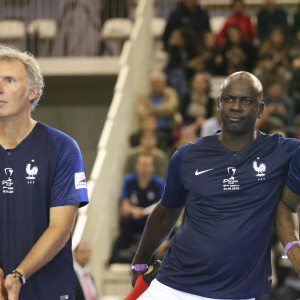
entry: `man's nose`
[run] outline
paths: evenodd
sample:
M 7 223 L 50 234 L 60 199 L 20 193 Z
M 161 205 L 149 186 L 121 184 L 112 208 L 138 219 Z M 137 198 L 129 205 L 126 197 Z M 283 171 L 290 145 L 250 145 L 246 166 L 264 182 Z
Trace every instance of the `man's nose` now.
M 233 102 L 232 107 L 231 105 L 231 109 L 236 110 L 241 110 L 241 101 L 239 99 L 235 99 Z

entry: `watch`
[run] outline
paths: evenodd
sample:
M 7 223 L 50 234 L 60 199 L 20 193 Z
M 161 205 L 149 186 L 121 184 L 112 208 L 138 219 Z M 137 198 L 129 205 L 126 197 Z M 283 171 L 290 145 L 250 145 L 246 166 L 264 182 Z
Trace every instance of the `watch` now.
M 12 273 L 13 274 L 15 275 L 15 279 L 17 276 L 20 281 L 23 286 L 26 282 L 26 280 L 23 274 L 22 274 L 18 271 L 17 270 L 13 270 Z

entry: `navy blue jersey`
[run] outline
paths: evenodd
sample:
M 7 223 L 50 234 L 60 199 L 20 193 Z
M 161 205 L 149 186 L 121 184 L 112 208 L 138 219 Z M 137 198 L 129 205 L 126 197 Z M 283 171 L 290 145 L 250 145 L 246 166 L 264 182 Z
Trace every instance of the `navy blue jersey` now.
M 129 173 L 125 175 L 121 195 L 121 201 L 127 198 L 132 205 L 146 208 L 147 207 L 159 201 L 161 198 L 164 186 L 164 179 L 156 175 L 151 175 L 151 180 L 149 184 L 146 188 L 140 188 L 138 184 L 138 173 Z M 138 232 L 142 232 L 146 223 L 148 216 L 138 219 L 134 219 L 131 221 L 135 223 L 135 230 Z
M 151 176 L 151 180 L 149 184 L 146 188 L 140 188 L 138 184 L 138 173 L 130 173 L 125 175 L 123 185 L 121 196 L 121 200 L 126 198 L 129 199 L 130 203 L 135 206 L 139 206 L 145 208 L 160 200 L 163 191 L 164 183 L 164 179 L 158 176 L 154 175 Z
M 299 148 L 292 158 L 290 165 L 290 167 L 286 181 L 287 185 L 291 191 L 298 195 L 300 195 L 300 148 Z
M 0 146 L 0 177 L 1 181 L 0 202 L 0 267 L 4 269 L 6 275 L 17 267 L 49 225 L 49 211 L 51 207 L 68 205 L 74 203 L 80 203 L 80 207 L 88 202 L 84 169 L 80 151 L 75 141 L 64 133 L 38 122 L 31 133 L 14 149 L 6 150 Z M 54 259 L 30 277 L 21 290 L 19 300 L 49 300 L 74 299 L 75 284 L 71 245 L 71 238 Z
M 170 247 L 165 254 L 157 279 L 162 283 L 179 290 L 205 297 L 223 299 L 238 299 L 253 298 L 269 292 L 271 288 L 272 278 L 270 258 L 270 238 L 274 224 L 275 212 L 281 188 L 288 170 L 291 156 L 300 145 L 300 141 L 292 139 L 285 139 L 280 135 L 267 135 L 259 132 L 258 137 L 254 143 L 241 151 L 236 152 L 230 151 L 221 144 L 216 134 L 199 139 L 178 149 L 171 159 L 168 170 L 166 184 L 162 200 L 162 205 L 168 208 L 186 206 L 182 224 L 172 240 Z

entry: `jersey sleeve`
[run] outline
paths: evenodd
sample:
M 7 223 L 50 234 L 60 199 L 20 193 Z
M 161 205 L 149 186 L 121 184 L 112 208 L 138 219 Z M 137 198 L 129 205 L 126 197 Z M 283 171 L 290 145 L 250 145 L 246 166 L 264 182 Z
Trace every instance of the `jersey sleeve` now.
M 57 161 L 56 166 L 56 170 L 53 181 L 51 191 L 51 200 L 50 207 L 58 206 L 62 206 L 71 204 L 76 203 L 80 203 L 80 206 L 85 206 L 88 202 L 87 187 L 85 174 L 84 167 L 80 150 L 76 142 L 69 137 L 64 140 L 59 149 L 57 149 L 58 153 Z
M 293 156 L 291 160 L 290 165 L 289 171 L 286 179 L 286 183 L 290 190 L 294 193 L 298 195 L 300 195 L 300 147 L 299 147 Z
M 159 201 L 161 198 L 164 190 L 165 182 L 163 178 L 162 177 L 159 183 L 159 196 L 160 194 Z
M 130 198 L 130 195 L 128 185 L 130 179 L 133 179 L 133 173 L 129 173 L 124 176 L 122 188 L 121 192 L 120 201 L 124 200 L 126 198 Z
M 185 205 L 186 194 L 181 179 L 181 170 L 182 152 L 180 147 L 173 155 L 170 160 L 169 166 L 168 168 L 166 182 L 165 184 L 161 202 L 162 205 L 169 208 L 176 207 L 181 207 Z

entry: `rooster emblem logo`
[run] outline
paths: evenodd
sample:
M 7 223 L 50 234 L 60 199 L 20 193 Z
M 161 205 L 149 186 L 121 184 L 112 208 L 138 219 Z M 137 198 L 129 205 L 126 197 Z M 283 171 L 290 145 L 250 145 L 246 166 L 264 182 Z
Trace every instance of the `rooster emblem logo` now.
M 31 163 L 27 164 L 26 167 L 26 172 L 28 175 L 29 176 L 25 177 L 28 181 L 29 185 L 30 184 L 34 183 L 36 178 L 35 176 L 37 175 L 38 171 L 38 167 L 34 165 L 33 166 L 34 160 L 32 160 Z
M 256 172 L 257 172 L 256 176 L 261 177 L 265 176 L 266 166 L 264 163 L 260 163 L 258 166 L 258 162 L 255 160 L 253 163 L 253 167 Z M 259 159 L 258 157 L 257 160 Z

